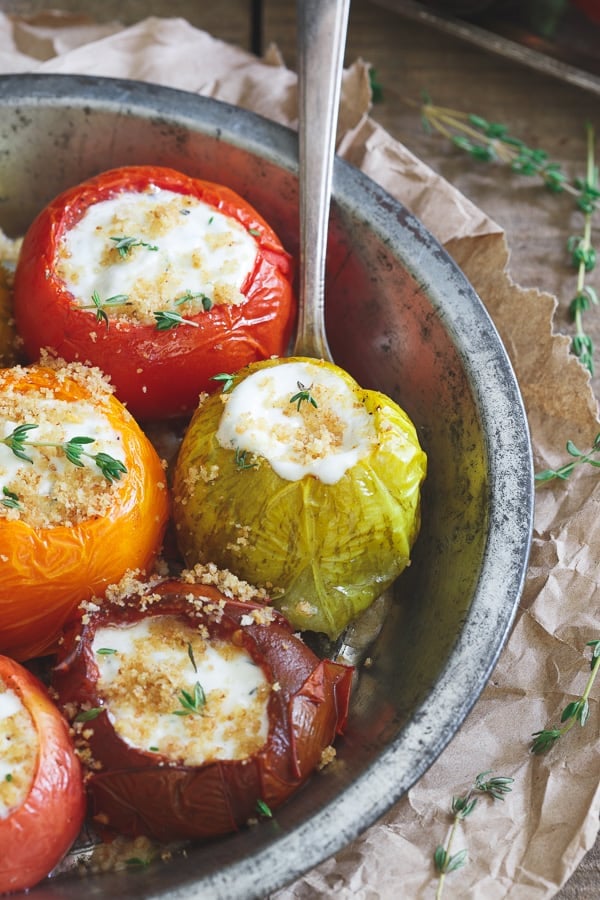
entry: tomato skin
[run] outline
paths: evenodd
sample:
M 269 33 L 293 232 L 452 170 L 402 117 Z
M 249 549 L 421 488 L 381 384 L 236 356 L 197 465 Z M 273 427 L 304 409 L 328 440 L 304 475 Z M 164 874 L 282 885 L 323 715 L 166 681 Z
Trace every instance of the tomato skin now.
M 323 751 L 343 729 L 347 714 L 353 668 L 320 659 L 294 635 L 287 621 L 276 612 L 272 623 L 240 626 L 240 617 L 262 607 L 258 604 L 227 599 L 214 587 L 166 580 L 151 592 L 162 597 L 146 610 L 130 606 L 125 610 L 105 605 L 87 618 L 85 624 L 71 626 L 60 649 L 52 680 L 62 708 L 96 708 L 104 704 L 96 686 L 98 672 L 91 648 L 95 630 L 99 625 L 134 622 L 149 615 L 177 615 L 207 627 L 211 636 L 243 645 L 270 680 L 279 682 L 280 690 L 271 692 L 268 706 L 269 736 L 259 752 L 243 760 L 210 761 L 196 767 L 168 762 L 157 753 L 133 748 L 114 731 L 106 712 L 84 725 L 92 757 L 102 763 L 101 770 L 90 775 L 88 785 L 93 816 L 100 822 L 127 835 L 146 835 L 161 841 L 211 837 L 231 832 L 257 816 L 257 800 L 262 800 L 273 810 L 307 779 L 317 766 Z M 194 609 L 187 598 L 190 594 L 224 603 L 221 621 Z
M 10 658 L 0 656 L 0 677 L 7 687 L 18 695 L 32 718 L 39 742 L 39 753 L 32 786 L 24 802 L 5 818 L 0 819 L 0 893 L 29 889 L 43 879 L 59 862 L 75 840 L 83 824 L 86 807 L 86 798 L 81 767 L 72 745 L 67 724 L 49 697 L 44 687 L 30 672 Z
M 285 353 L 295 313 L 290 260 L 273 231 L 249 204 L 228 188 L 190 177 L 167 168 L 152 166 L 131 166 L 107 171 L 62 193 L 39 214 L 26 233 L 15 276 L 14 293 L 15 320 L 28 358 L 38 359 L 41 349 L 49 347 L 67 361 L 90 361 L 110 376 L 117 394 L 138 420 L 186 415 L 195 410 L 200 392 L 215 390 L 212 375 L 235 371 L 249 362 Z M 112 320 L 109 327 L 95 321 L 93 313 L 79 309 L 55 271 L 57 249 L 62 236 L 79 220 L 90 205 L 113 197 L 120 192 L 145 189 L 150 185 L 196 197 L 233 218 L 255 234 L 259 249 L 254 270 L 242 290 L 247 302 L 234 306 L 214 305 L 211 310 L 189 317 L 198 324 L 159 332 L 154 325 Z
M 104 407 L 110 423 L 122 433 L 127 474 L 120 482 L 110 514 L 84 519 L 77 524 L 36 529 L 24 521 L 0 517 L 0 546 L 3 559 L 0 568 L 0 652 L 22 661 L 51 651 L 65 623 L 82 601 L 103 593 L 108 585 L 118 582 L 129 569 L 148 569 L 160 549 L 169 513 L 169 502 L 162 465 L 154 449 L 133 418 L 113 395 L 105 394 Z M 24 393 L 51 389 L 59 400 L 90 400 L 90 392 L 77 380 L 61 379 L 53 369 L 40 366 L 27 367 L 27 379 L 19 378 L 17 370 L 7 369 L 0 372 L 0 386 L 14 382 L 13 387 Z

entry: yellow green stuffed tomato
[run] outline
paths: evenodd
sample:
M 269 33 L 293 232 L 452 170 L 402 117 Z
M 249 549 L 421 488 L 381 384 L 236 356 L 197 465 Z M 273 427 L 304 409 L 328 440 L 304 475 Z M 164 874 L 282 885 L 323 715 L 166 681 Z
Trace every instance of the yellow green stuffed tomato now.
M 222 376 L 222 391 L 203 399 L 187 429 L 176 462 L 173 481 L 174 517 L 178 544 L 187 565 L 210 562 L 270 591 L 274 604 L 297 629 L 321 632 L 333 639 L 405 569 L 420 526 L 420 487 L 426 473 L 426 457 L 420 446 L 414 425 L 400 407 L 381 393 L 362 389 L 345 371 L 329 363 L 304 357 L 253 363 L 233 376 Z

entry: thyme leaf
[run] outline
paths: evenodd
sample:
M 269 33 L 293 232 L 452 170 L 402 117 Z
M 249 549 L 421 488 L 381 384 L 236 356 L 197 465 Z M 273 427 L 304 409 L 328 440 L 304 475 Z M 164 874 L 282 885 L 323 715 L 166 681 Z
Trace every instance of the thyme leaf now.
M 20 503 L 19 498 L 17 494 L 11 491 L 5 486 L 2 489 L 3 498 L 0 501 L 5 507 L 13 509 L 20 509 Z
M 73 721 L 76 723 L 85 723 L 91 721 L 95 719 L 104 711 L 104 707 L 96 707 L 80 711 L 75 717 Z
M 258 813 L 263 816 L 268 818 L 272 818 L 273 814 L 270 808 L 266 802 L 259 798 L 256 802 L 256 808 Z

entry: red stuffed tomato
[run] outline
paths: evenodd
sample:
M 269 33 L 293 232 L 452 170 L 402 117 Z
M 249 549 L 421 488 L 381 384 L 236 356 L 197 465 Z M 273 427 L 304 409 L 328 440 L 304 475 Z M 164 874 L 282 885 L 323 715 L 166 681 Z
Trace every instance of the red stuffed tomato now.
M 14 298 L 17 327 L 29 357 L 36 360 L 42 348 L 49 348 L 67 361 L 90 361 L 111 377 L 118 397 L 138 419 L 164 418 L 189 414 L 196 407 L 199 394 L 215 387 L 213 375 L 234 371 L 250 362 L 285 352 L 295 313 L 289 257 L 272 229 L 246 201 L 226 187 L 196 179 L 168 168 L 152 166 L 132 166 L 107 171 L 62 193 L 39 214 L 26 233 L 15 276 Z
M 292 632 L 286 620 L 274 610 L 256 602 L 227 599 L 216 587 L 167 580 L 144 596 L 134 594 L 85 615 L 85 623 L 67 633 L 53 677 L 59 704 L 74 726 L 83 756 L 90 764 L 88 787 L 94 821 L 131 836 L 144 835 L 162 841 L 210 837 L 228 833 L 283 802 L 312 773 L 345 723 L 353 669 L 317 657 Z
M 10 658 L 0 657 L 0 893 L 30 889 L 47 875 L 61 859 L 76 838 L 83 823 L 86 804 L 81 767 L 73 749 L 66 722 L 49 698 L 43 685 L 27 670 Z

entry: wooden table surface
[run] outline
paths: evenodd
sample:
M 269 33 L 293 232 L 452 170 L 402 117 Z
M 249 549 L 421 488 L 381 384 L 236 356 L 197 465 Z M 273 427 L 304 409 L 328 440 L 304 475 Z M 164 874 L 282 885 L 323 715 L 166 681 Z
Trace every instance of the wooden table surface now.
M 426 91 L 437 104 L 481 114 L 490 120 L 504 123 L 530 146 L 542 147 L 571 174 L 584 174 L 586 120 L 592 122 L 600 133 L 600 96 L 554 78 L 385 8 L 391 0 L 352 0 L 346 60 L 349 64 L 359 56 L 373 65 L 383 90 L 383 99 L 373 107 L 372 116 L 396 138 L 458 188 L 505 229 L 511 251 L 510 271 L 519 284 L 549 291 L 559 299 L 555 324 L 556 330 L 573 333 L 567 307 L 574 293 L 575 277 L 568 264 L 565 248 L 567 237 L 581 229 L 581 216 L 572 210 L 572 204 L 545 193 L 541 188 L 498 167 L 473 163 L 438 137 L 423 132 L 418 112 L 410 103 Z M 117 19 L 128 24 L 151 15 L 181 16 L 220 39 L 251 49 L 252 35 L 249 13 L 258 5 L 251 0 L 221 0 L 217 3 L 200 3 L 195 0 L 88 0 L 84 3 L 73 0 L 18 0 L 0 3 L 0 10 L 21 11 L 58 6 L 67 10 L 85 11 L 99 20 Z M 289 68 L 295 68 L 295 0 L 262 0 L 262 36 L 264 44 L 277 43 Z M 593 900 L 600 897 L 600 843 L 587 855 L 566 886 L 556 896 L 562 900 Z M 600 313 L 588 315 L 588 329 L 600 354 Z M 600 397 L 600 374 L 594 378 L 595 393 Z

